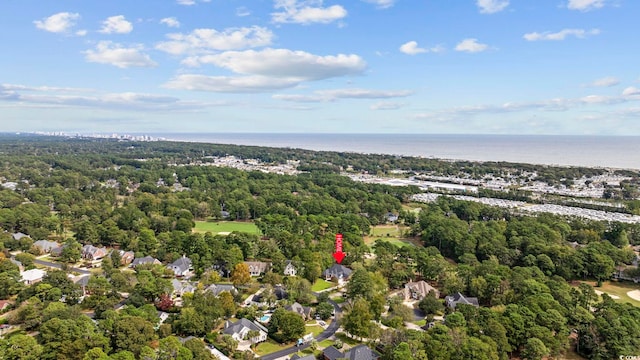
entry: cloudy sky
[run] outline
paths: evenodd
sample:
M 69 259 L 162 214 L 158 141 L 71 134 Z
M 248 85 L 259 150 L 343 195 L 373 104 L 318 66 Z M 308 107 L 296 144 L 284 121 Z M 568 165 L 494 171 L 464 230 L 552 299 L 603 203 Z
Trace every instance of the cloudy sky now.
M 566 134 L 640 135 L 640 75 L 638 43 L 640 0 L 166 0 L 140 1 L 122 0 L 21 0 L 0 2 L 0 119 L 1 131 L 147 132 L 403 133 Z

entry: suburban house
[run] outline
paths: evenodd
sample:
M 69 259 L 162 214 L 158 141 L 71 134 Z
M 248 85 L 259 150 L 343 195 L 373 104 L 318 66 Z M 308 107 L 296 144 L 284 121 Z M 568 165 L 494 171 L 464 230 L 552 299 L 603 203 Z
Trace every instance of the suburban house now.
M 323 359 L 326 360 L 347 359 L 352 360 L 375 360 L 379 359 L 380 355 L 366 345 L 362 344 L 353 347 L 345 352 L 344 353 L 332 346 L 328 347 L 323 352 Z
M 121 258 L 120 263 L 124 266 L 131 264 L 135 257 L 135 253 L 132 251 L 128 251 L 118 250 Z
M 267 262 L 251 261 L 247 261 L 243 262 L 249 267 L 249 272 L 252 277 L 260 276 L 267 272 L 271 265 L 272 264 Z
M 4 311 L 6 309 L 10 308 L 13 304 L 14 303 L 8 300 L 0 300 L 0 312 Z
M 316 357 L 313 355 L 309 355 L 303 356 L 301 357 L 300 355 L 296 354 L 294 354 L 291 358 L 291 360 L 316 360 Z
M 343 265 L 339 264 L 333 264 L 330 268 L 326 269 L 323 273 L 325 280 L 330 281 L 333 279 L 337 279 L 339 284 L 343 284 L 350 276 L 352 272 L 352 270 Z
M 92 245 L 87 244 L 82 247 L 82 258 L 88 260 L 95 261 L 100 260 L 106 256 L 107 254 L 107 249 L 103 247 L 104 248 L 99 248 Z
M 445 305 L 450 308 L 455 309 L 457 305 L 461 304 L 465 304 L 470 305 L 477 307 L 479 306 L 478 299 L 474 297 L 466 297 L 458 292 L 458 293 L 451 295 L 445 297 Z
M 393 223 L 397 222 L 399 218 L 398 215 L 391 213 L 393 212 L 388 212 L 385 216 L 386 221 L 389 222 Z
M 233 285 L 229 284 L 212 284 L 206 288 L 205 291 L 210 291 L 213 295 L 218 296 L 223 292 L 228 292 L 232 295 L 234 296 L 238 294 L 238 290 Z
M 278 285 L 273 288 L 273 292 L 277 300 L 281 300 L 286 299 L 288 298 L 288 294 L 284 288 L 282 286 Z
M 13 257 L 9 259 L 9 261 L 17 266 L 18 266 L 20 272 L 24 271 L 24 267 L 22 263 L 14 258 L 15 257 Z
M 41 281 L 46 274 L 46 271 L 39 269 L 32 269 L 20 273 L 21 277 L 21 281 L 26 285 L 30 285 Z
M 43 254 L 51 253 L 54 249 L 59 248 L 62 246 L 58 243 L 53 241 L 43 240 L 39 240 L 34 242 L 33 246 L 37 248 L 40 253 Z
M 174 298 L 181 298 L 184 294 L 189 293 L 194 293 L 196 289 L 196 286 L 189 282 L 185 281 L 181 281 L 176 279 L 172 279 L 171 282 L 173 289 L 173 290 L 172 294 Z
M 26 237 L 26 238 L 30 238 L 30 236 L 21 232 L 16 232 L 18 233 L 13 233 L 12 236 L 14 240 L 19 240 Z
M 430 285 L 424 281 L 419 281 L 417 282 L 410 282 L 405 285 L 403 292 L 405 300 L 421 300 L 425 297 L 431 292 L 434 292 L 436 298 L 439 298 L 440 294 L 438 290 Z
M 191 275 L 192 267 L 192 260 L 184 255 L 166 267 L 174 272 L 175 276 L 180 277 L 185 277 Z
M 152 264 L 160 264 L 162 263 L 158 260 L 150 256 L 146 256 L 141 258 L 136 258 L 132 261 L 130 266 L 135 268 L 135 267 L 139 265 Z
M 88 295 L 89 293 L 87 290 L 87 286 L 89 282 L 91 275 L 84 275 L 82 276 L 74 277 L 73 282 L 81 288 L 83 295 Z
M 311 319 L 312 312 L 312 308 L 303 306 L 297 302 L 296 302 L 291 305 L 285 306 L 285 310 L 293 312 L 298 314 L 303 317 L 304 320 L 306 321 Z
M 243 318 L 238 321 L 234 323 L 227 321 L 225 323 L 225 328 L 223 331 L 223 333 L 231 336 L 232 338 L 241 343 L 245 341 L 249 341 L 252 343 L 256 343 L 266 341 L 267 339 L 268 330 L 260 324 L 251 321 L 245 318 Z M 247 334 L 252 330 L 258 331 L 258 336 L 254 337 L 250 339 L 247 339 Z
M 297 274 L 297 268 L 294 266 L 292 261 L 290 260 L 286 260 L 284 269 L 283 273 L 287 276 L 296 276 Z

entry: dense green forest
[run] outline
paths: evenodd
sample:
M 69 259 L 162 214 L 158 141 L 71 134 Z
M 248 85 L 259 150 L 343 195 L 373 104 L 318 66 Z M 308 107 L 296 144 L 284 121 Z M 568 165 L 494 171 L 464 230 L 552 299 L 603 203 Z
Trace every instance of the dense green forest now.
M 345 264 L 354 271 L 345 289 L 341 325 L 352 340 L 366 342 L 386 359 L 524 359 L 561 358 L 570 350 L 588 359 L 608 359 L 640 354 L 640 307 L 596 293 L 590 282 L 601 284 L 623 269 L 629 277 L 640 276 L 633 245 L 640 245 L 640 224 L 610 223 L 548 215 L 520 216 L 499 208 L 443 197 L 430 204 L 409 204 L 410 195 L 420 192 L 416 187 L 396 187 L 355 182 L 339 174 L 343 169 L 377 174 L 397 169 L 477 176 L 515 170 L 534 171 L 550 182 L 602 173 L 602 169 L 545 167 L 523 164 L 453 162 L 405 157 L 173 142 L 142 142 L 7 135 L 0 137 L 0 182 L 15 184 L 0 191 L 0 243 L 0 299 L 11 299 L 12 309 L 0 319 L 19 330 L 0 339 L 0 359 L 212 359 L 205 342 L 236 358 L 254 358 L 252 351 L 238 351 L 234 340 L 219 334 L 226 319 L 260 318 L 260 306 L 240 306 L 247 296 L 261 287 L 275 309 L 294 302 L 312 306 L 325 320 L 331 316 L 327 296 L 314 294 L 311 288 L 333 262 L 335 233 L 344 234 Z M 164 265 L 141 266 L 133 270 L 121 267 L 121 255 L 114 250 L 88 280 L 89 297 L 66 275 L 82 261 L 81 247 L 86 244 L 135 252 L 135 257 L 153 256 L 165 265 L 187 255 L 192 261 L 194 276 L 200 286 L 177 307 L 170 298 L 172 274 Z M 478 299 L 479 306 L 460 305 L 452 312 L 439 297 L 427 296 L 416 305 L 428 330 L 407 327 L 415 312 L 392 295 L 410 281 L 425 280 L 445 295 L 461 293 Z M 51 271 L 36 285 L 23 284 L 16 260 L 27 269 L 36 267 L 34 241 L 49 239 L 65 245 L 57 261 L 63 269 Z M 197 164 L 208 157 L 229 155 L 276 164 L 299 159 L 301 174 L 285 175 Z M 388 214 L 395 214 L 413 245 L 399 247 L 387 241 L 364 243 L 372 228 L 389 222 Z M 221 234 L 194 232 L 195 222 L 224 220 L 254 222 L 261 235 L 236 232 Z M 285 343 L 303 334 L 286 330 L 300 327 L 284 310 L 276 310 L 268 332 L 273 341 Z M 270 261 L 272 270 L 255 280 L 244 276 L 243 261 Z M 233 283 L 240 292 L 215 295 L 202 289 L 213 283 Z M 296 278 L 281 276 L 289 260 L 300 269 Z M 282 283 L 288 296 L 278 306 L 273 290 Z M 168 311 L 170 317 L 159 326 L 158 310 Z M 29 235 L 16 240 L 15 233 Z

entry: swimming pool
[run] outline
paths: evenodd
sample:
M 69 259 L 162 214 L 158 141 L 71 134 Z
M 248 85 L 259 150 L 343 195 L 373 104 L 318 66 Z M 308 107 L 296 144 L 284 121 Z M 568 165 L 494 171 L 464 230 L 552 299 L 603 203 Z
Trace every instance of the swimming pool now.
M 259 321 L 265 323 L 269 321 L 271 317 L 271 314 L 267 314 L 259 318 Z

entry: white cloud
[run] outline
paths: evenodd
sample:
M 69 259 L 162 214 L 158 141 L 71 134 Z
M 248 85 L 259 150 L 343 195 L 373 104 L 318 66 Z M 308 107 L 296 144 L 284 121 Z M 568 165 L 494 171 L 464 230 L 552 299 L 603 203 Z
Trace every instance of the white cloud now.
M 247 7 L 241 6 L 236 9 L 236 15 L 240 17 L 243 17 L 251 15 L 251 13 L 249 9 Z
M 86 36 L 88 33 L 88 31 L 84 29 L 83 30 L 79 30 L 74 33 L 78 36 Z
M 473 38 L 469 38 L 463 40 L 455 46 L 455 50 L 457 51 L 473 53 L 481 52 L 486 50 L 490 47 L 485 44 L 479 43 L 477 39 Z
M 619 84 L 620 83 L 619 79 L 618 79 L 614 77 L 606 77 L 595 80 L 587 86 L 594 87 L 611 87 Z
M 110 34 L 114 33 L 123 34 L 129 33 L 133 30 L 133 26 L 131 22 L 127 21 L 123 15 L 118 15 L 116 16 L 112 16 L 103 21 L 103 26 L 100 32 L 106 34 Z
M 633 87 L 628 87 L 623 90 L 622 95 L 625 97 L 630 97 L 635 96 L 633 97 L 640 95 L 640 89 L 637 88 L 632 86 Z
M 195 74 L 186 74 L 180 75 L 165 84 L 166 88 L 220 92 L 246 93 L 255 92 L 264 92 L 293 87 L 305 82 L 321 80 L 336 77 L 361 74 L 367 65 L 359 56 L 339 54 L 334 56 L 320 56 L 301 51 L 293 51 L 286 49 L 265 49 L 260 51 L 249 50 L 243 51 L 229 51 L 214 55 L 187 58 L 184 62 L 191 65 L 209 64 L 230 70 L 240 76 L 210 76 Z
M 400 46 L 399 50 L 404 53 L 410 55 L 415 55 L 421 53 L 440 53 L 445 51 L 445 48 L 443 46 L 439 45 L 429 48 L 422 48 L 418 47 L 417 41 L 410 41 Z
M 397 0 L 362 0 L 362 1 L 376 5 L 378 8 L 385 9 L 393 6 Z
M 175 28 L 179 28 L 180 26 L 180 22 L 174 17 L 168 17 L 160 20 L 160 23 L 163 24 L 167 25 L 169 27 Z
M 213 29 L 196 29 L 187 34 L 177 33 L 167 35 L 168 41 L 157 44 L 155 48 L 175 55 L 188 54 L 207 52 L 214 50 L 233 50 L 257 47 L 267 46 L 271 44 L 274 36 L 270 29 L 254 26 L 253 27 L 231 28 L 220 31 Z
M 100 41 L 97 45 L 95 50 L 89 50 L 85 51 L 86 61 L 112 65 L 120 68 L 139 67 L 154 67 L 158 64 L 152 60 L 149 55 L 142 52 L 144 50 L 142 46 L 127 47 L 108 41 Z
M 410 96 L 414 93 L 408 90 L 392 91 L 386 91 L 355 88 L 350 88 L 348 89 L 341 89 L 323 90 L 315 91 L 312 95 L 289 94 L 276 94 L 272 96 L 272 98 L 285 101 L 296 102 L 303 102 L 307 103 L 314 102 L 329 102 L 336 101 L 340 99 L 382 99 L 404 97 Z
M 176 0 L 177 4 L 181 5 L 190 6 L 194 5 L 199 1 L 193 0 Z M 201 2 L 208 3 L 212 0 L 199 0 Z
M 583 30 L 585 29 L 564 29 L 560 31 L 553 33 L 548 31 L 540 33 L 536 32 L 528 33 L 523 36 L 524 39 L 528 41 L 558 41 L 565 40 L 569 36 L 574 36 L 577 38 L 585 38 L 592 35 L 596 35 L 600 34 L 600 29 Z
M 371 111 L 372 110 L 395 110 L 400 108 L 404 106 L 406 104 L 401 103 L 391 102 L 379 102 L 370 106 Z
M 241 76 L 237 77 L 219 76 L 210 76 L 195 74 L 182 74 L 167 82 L 163 87 L 172 89 L 213 92 L 230 93 L 254 93 L 265 92 L 292 87 L 300 83 L 300 79 L 284 78 L 280 79 L 264 76 Z
M 427 52 L 427 49 L 422 48 L 418 47 L 418 45 L 416 41 L 410 41 L 400 46 L 399 50 L 404 53 L 410 55 L 414 55 Z
M 81 16 L 77 13 L 61 12 L 42 19 L 34 21 L 34 23 L 38 29 L 41 29 L 49 32 L 58 33 L 66 33 L 70 31 L 73 26 L 75 26 L 76 22 Z
M 45 86 L 30 86 L 10 84 L 0 84 L 0 100 L 16 102 L 32 107 L 39 105 L 53 105 L 59 107 L 80 107 L 99 108 L 111 110 L 156 111 L 190 111 L 205 107 L 227 105 L 222 102 L 212 102 L 206 103 L 180 100 L 174 97 L 162 95 L 127 92 L 123 93 L 100 93 L 91 89 L 64 88 Z M 79 94 L 68 94 L 70 93 L 81 93 Z
M 479 9 L 480 9 L 480 13 L 487 14 L 491 14 L 496 13 L 502 11 L 509 6 L 509 0 L 477 0 L 476 3 Z
M 239 51 L 229 51 L 218 54 L 189 58 L 184 61 L 190 64 L 209 64 L 228 69 L 239 74 L 249 74 L 266 76 L 278 78 L 297 78 L 302 81 L 317 80 L 362 73 L 366 67 L 365 61 L 359 56 L 352 54 L 348 55 L 344 54 L 321 56 L 302 51 L 294 51 L 287 49 L 276 49 L 268 48 L 258 51 L 253 50 Z
M 567 6 L 570 10 L 588 11 L 601 8 L 605 6 L 606 0 L 569 0 Z
M 334 5 L 327 7 L 323 7 L 323 0 L 274 0 L 274 9 L 283 9 L 283 11 L 272 13 L 272 21 L 276 23 L 296 23 L 300 24 L 323 23 L 329 23 L 343 18 L 347 16 L 347 11 L 341 5 Z
M 447 119 L 456 118 L 460 116 L 469 116 L 483 114 L 492 114 L 518 112 L 530 110 L 535 111 L 548 111 L 552 112 L 563 111 L 567 111 L 578 107 L 593 106 L 615 105 L 632 102 L 640 101 L 640 88 L 628 87 L 620 95 L 614 96 L 590 95 L 578 98 L 556 98 L 537 101 L 514 103 L 509 102 L 499 105 L 483 105 L 463 106 L 444 109 L 426 113 L 415 114 L 414 117 L 421 119 Z

